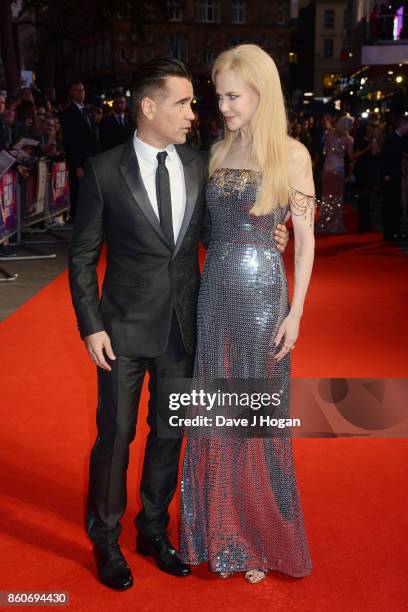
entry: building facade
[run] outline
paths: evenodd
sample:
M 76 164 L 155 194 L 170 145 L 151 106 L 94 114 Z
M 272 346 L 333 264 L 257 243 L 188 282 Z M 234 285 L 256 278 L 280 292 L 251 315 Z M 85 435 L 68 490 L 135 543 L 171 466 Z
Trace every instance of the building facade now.
M 318 96 L 330 95 L 336 88 L 338 82 L 341 78 L 343 66 L 341 57 L 346 43 L 346 34 L 349 16 L 348 4 L 347 0 L 315 0 L 315 31 L 314 88 L 314 94 Z
M 151 2 L 137 3 L 143 8 L 137 16 L 132 11 L 132 3 L 122 2 L 120 10 L 116 11 L 108 28 L 95 31 L 93 24 L 94 9 L 89 10 L 89 17 L 79 23 L 67 16 L 64 21 L 71 40 L 72 70 L 68 78 L 79 76 L 85 80 L 90 90 L 102 92 L 120 86 L 127 88 L 138 65 L 158 56 L 166 56 L 180 59 L 188 63 L 196 79 L 205 83 L 208 79 L 211 65 L 217 55 L 223 50 L 240 43 L 247 42 L 256 43 L 266 50 L 275 60 L 283 80 L 287 79 L 289 72 L 290 30 L 290 0 L 277 0 L 273 2 L 262 0 L 203 0 L 186 0 L 182 2 L 167 2 L 167 10 L 163 9 L 164 2 Z
M 343 69 L 344 75 L 341 94 L 342 100 L 346 101 L 355 112 L 367 114 L 391 116 L 408 113 L 408 2 L 392 1 L 386 4 L 378 4 L 373 0 L 349 0 L 349 9 L 351 20 L 347 34 L 347 52 Z

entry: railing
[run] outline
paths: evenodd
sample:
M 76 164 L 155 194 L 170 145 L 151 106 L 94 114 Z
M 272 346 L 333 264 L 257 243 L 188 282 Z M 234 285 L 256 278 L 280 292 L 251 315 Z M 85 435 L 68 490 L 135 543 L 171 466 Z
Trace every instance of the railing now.
M 53 235 L 57 238 L 59 243 L 66 243 L 65 239 L 53 232 L 55 218 L 70 208 L 69 195 L 68 171 L 65 161 L 54 161 L 40 159 L 33 165 L 28 176 L 23 178 L 16 170 L 9 170 L 0 177 L 0 245 L 7 243 L 11 252 L 6 255 L 0 253 L 0 264 L 5 261 L 14 261 L 31 259 L 56 258 L 56 253 L 47 253 L 38 249 L 38 244 L 54 244 L 50 241 L 23 241 L 23 233 L 35 225 L 38 231 Z M 0 267 L 1 281 L 7 281 L 14 280 L 17 276 Z

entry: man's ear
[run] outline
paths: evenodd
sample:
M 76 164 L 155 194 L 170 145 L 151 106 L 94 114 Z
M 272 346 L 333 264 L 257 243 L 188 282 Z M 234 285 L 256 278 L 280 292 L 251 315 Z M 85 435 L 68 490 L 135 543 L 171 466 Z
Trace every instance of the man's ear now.
M 140 106 L 140 110 L 143 116 L 147 119 L 151 121 L 154 118 L 156 109 L 156 103 L 151 98 L 145 97 L 141 100 Z

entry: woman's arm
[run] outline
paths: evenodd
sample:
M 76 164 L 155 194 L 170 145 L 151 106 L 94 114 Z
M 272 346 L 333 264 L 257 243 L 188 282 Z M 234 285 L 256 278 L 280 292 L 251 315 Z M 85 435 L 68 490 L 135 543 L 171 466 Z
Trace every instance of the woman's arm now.
M 293 347 L 298 335 L 300 322 L 303 312 L 304 303 L 313 267 L 315 242 L 314 237 L 314 214 L 316 201 L 311 160 L 310 155 L 305 147 L 297 142 L 290 156 L 289 173 L 290 188 L 289 193 L 289 200 L 293 223 L 295 246 L 295 281 L 294 290 L 290 312 L 282 324 L 275 341 L 277 346 L 284 337 L 283 347 L 276 356 L 277 362 Z
M 348 134 L 346 142 L 346 153 L 349 160 L 352 160 L 354 156 L 354 139 L 350 136 Z

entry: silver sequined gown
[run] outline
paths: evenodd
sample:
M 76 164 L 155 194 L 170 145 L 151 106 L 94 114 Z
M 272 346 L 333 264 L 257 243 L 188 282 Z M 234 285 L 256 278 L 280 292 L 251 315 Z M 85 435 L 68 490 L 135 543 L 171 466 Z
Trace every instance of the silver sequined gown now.
M 235 572 L 258 568 L 273 569 L 295 577 L 311 574 L 311 563 L 294 468 L 291 437 L 237 438 L 191 434 L 187 431 L 187 442 L 182 474 L 181 495 L 180 555 L 183 561 L 195 565 L 207 561 L 211 570 L 217 572 Z M 254 171 L 220 168 L 210 179 L 207 190 L 207 201 L 212 223 L 212 233 L 202 278 L 198 304 L 198 336 L 194 380 L 211 377 L 258 378 L 274 377 L 279 386 L 288 391 L 290 374 L 290 354 L 277 363 L 272 359 L 276 350 L 271 345 L 289 308 L 287 281 L 283 261 L 274 243 L 273 232 L 277 224 L 284 220 L 288 208 L 279 208 L 271 215 L 256 217 L 248 213 L 255 200 L 260 173 Z M 287 417 L 289 407 L 286 403 L 281 409 Z

